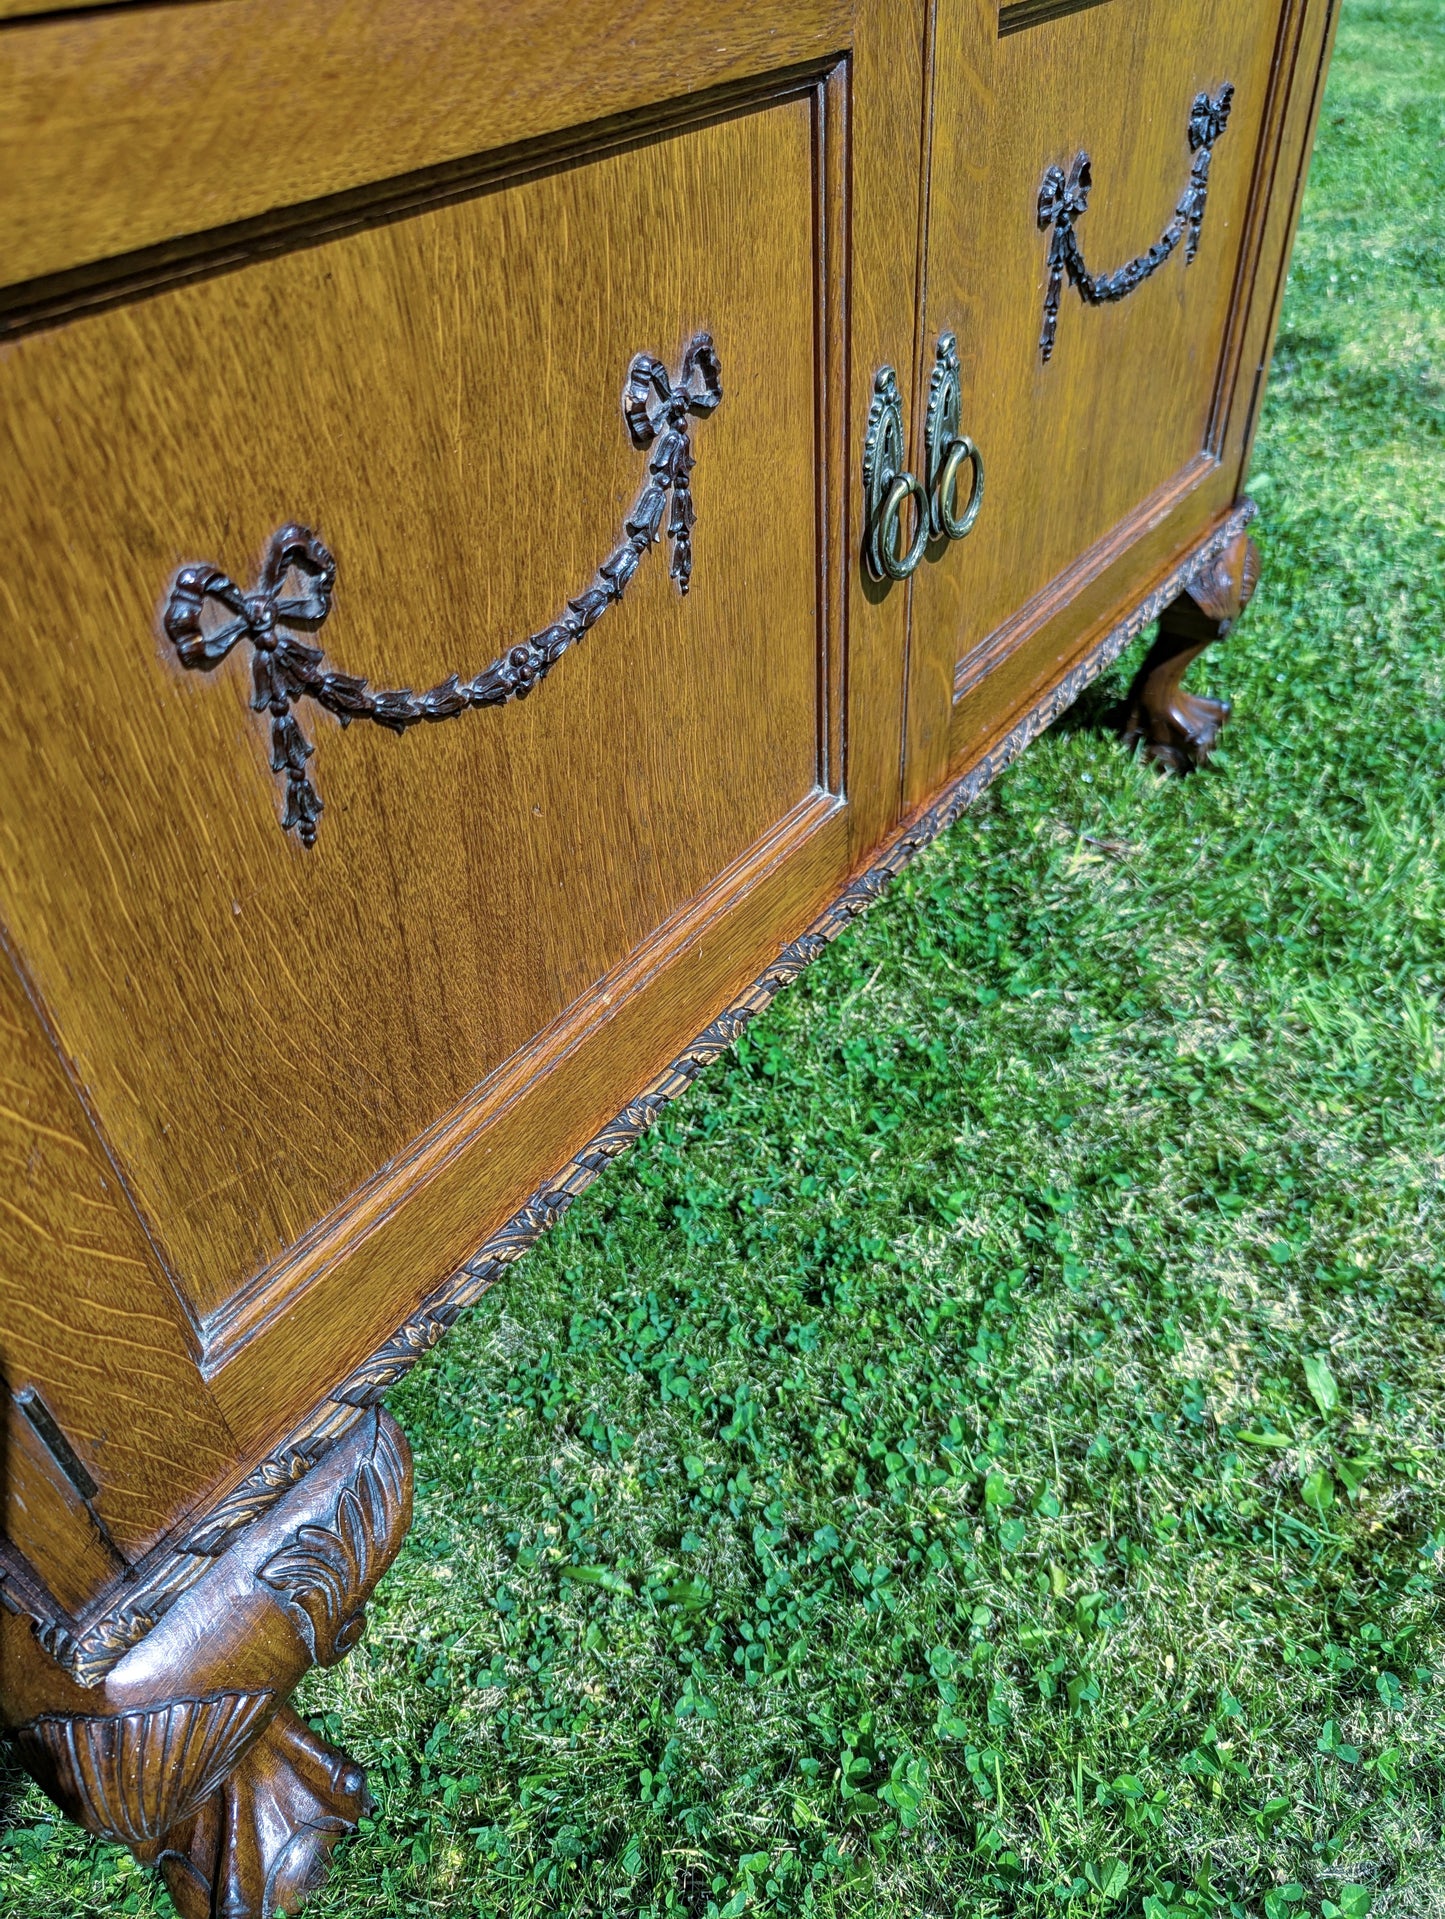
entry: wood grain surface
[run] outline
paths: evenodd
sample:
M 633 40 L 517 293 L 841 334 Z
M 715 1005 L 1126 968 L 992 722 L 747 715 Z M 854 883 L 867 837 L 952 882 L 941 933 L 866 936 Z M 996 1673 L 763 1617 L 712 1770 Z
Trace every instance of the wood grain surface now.
M 28 699 L 0 716 L 0 794 L 14 833 L 0 855 L 5 916 L 185 1293 L 202 1319 L 444 1114 L 808 796 L 819 769 L 811 101 L 795 96 L 778 105 L 173 291 L 17 342 L 9 351 L 0 527 L 30 562 L 11 590 L 12 658 Z M 725 401 L 694 428 L 695 582 L 684 600 L 655 550 L 615 609 L 527 701 L 397 737 L 307 710 L 326 824 L 309 852 L 280 831 L 266 728 L 250 711 L 247 660 L 238 652 L 215 674 L 185 674 L 155 630 L 155 607 L 180 564 L 213 559 L 247 585 L 270 532 L 291 519 L 316 527 L 339 560 L 335 608 L 320 638 L 337 666 L 383 685 L 422 688 L 485 663 L 557 616 L 617 543 L 646 471 L 623 426 L 619 392 L 633 354 L 648 350 L 675 367 L 688 338 L 706 326 L 720 345 Z M 728 184 L 753 181 L 744 213 Z
M 122 1569 L 64 1471 L 20 1409 L 15 1395 L 36 1391 L 98 1491 L 92 1501 L 104 1530 L 125 1560 L 137 1559 L 204 1488 L 224 1474 L 236 1445 L 198 1377 L 177 1304 L 160 1276 L 143 1232 L 7 957 L 0 953 L 0 1384 L 8 1391 L 4 1497 L 4 1535 L 27 1544 L 37 1568 L 63 1603 L 75 1603 Z
M 540 0 L 521 8 L 488 0 L 318 0 L 211 0 L 203 5 L 127 7 L 14 26 L 0 36 L 0 278 L 8 286 L 251 218 L 281 218 L 299 204 L 504 147 L 545 142 L 585 122 L 648 112 L 662 102 L 842 53 L 854 39 L 854 7 L 845 0 L 793 0 L 785 7 L 761 8 L 744 0 L 714 0 L 704 28 L 688 29 L 673 0 L 627 0 L 619 6 Z M 894 13 L 896 34 L 916 50 L 916 4 Z

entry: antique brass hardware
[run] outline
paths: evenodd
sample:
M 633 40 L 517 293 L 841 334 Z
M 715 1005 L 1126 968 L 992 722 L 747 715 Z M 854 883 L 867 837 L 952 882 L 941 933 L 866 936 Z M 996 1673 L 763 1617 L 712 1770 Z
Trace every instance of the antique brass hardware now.
M 1092 182 L 1092 163 L 1087 151 L 1079 151 L 1066 176 L 1062 166 L 1050 164 L 1043 177 L 1037 203 L 1037 226 L 1050 233 L 1043 324 L 1039 343 L 1041 360 L 1048 363 L 1054 350 L 1060 301 L 1065 280 L 1074 285 L 1085 305 L 1096 306 L 1128 298 L 1184 244 L 1186 268 L 1194 262 L 1198 249 L 1205 215 L 1213 148 L 1227 128 L 1235 88 L 1226 82 L 1213 98 L 1203 90 L 1192 101 L 1186 135 L 1193 160 L 1185 189 L 1163 234 L 1149 249 L 1107 274 L 1090 274 L 1080 248 L 1075 227 L 1087 211 Z
M 932 538 L 965 539 L 976 521 L 984 496 L 984 463 L 972 438 L 959 432 L 960 412 L 959 358 L 954 333 L 945 331 L 939 338 L 930 382 L 925 425 L 925 472 Z M 965 462 L 971 467 L 971 489 L 962 514 L 956 512 L 957 482 Z
M 505 651 L 469 680 L 454 674 L 425 692 L 374 688 L 363 678 L 335 671 L 322 651 L 294 629 L 313 635 L 329 616 L 337 569 L 332 555 L 314 530 L 292 522 L 272 534 L 259 577 L 248 594 L 213 564 L 189 564 L 174 576 L 163 617 L 164 628 L 184 668 L 210 672 L 244 641 L 252 647 L 252 709 L 271 715 L 271 769 L 286 780 L 282 826 L 307 847 L 314 845 L 323 804 L 306 768 L 314 750 L 291 709 L 305 698 L 335 714 L 343 726 L 362 718 L 402 734 L 413 726 L 524 698 L 609 609 L 618 603 L 644 556 L 665 535 L 672 548 L 671 576 L 684 596 L 690 587 L 695 510 L 688 479 L 694 465 L 689 418 L 710 416 L 722 400 L 720 363 L 710 334 L 700 333 L 690 343 L 674 377 L 650 354 L 634 355 L 622 393 L 623 418 L 634 448 L 649 451 L 646 480 L 623 528 L 624 539 L 597 568 L 593 584 L 573 599 L 555 622 Z
M 954 441 L 945 459 L 943 469 L 931 498 L 931 508 L 941 532 L 951 540 L 962 540 L 972 529 L 982 504 L 984 489 L 984 465 L 977 446 L 967 435 Z M 972 468 L 970 491 L 962 516 L 957 516 L 954 510 L 958 475 L 965 462 Z
M 931 521 L 927 495 L 917 477 L 905 469 L 902 409 L 895 369 L 886 365 L 877 371 L 863 453 L 863 477 L 865 508 L 864 565 L 873 580 L 904 580 L 917 568 L 929 541 Z M 912 497 L 916 519 L 913 538 L 905 554 L 898 553 L 898 533 L 904 501 Z

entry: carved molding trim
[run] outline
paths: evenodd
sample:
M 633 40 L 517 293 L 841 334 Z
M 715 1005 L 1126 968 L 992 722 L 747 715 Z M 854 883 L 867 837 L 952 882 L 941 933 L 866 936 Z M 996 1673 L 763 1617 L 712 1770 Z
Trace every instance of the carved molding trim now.
M 1076 235 L 1076 225 L 1087 210 L 1092 183 L 1092 166 L 1088 152 L 1079 151 L 1067 175 L 1059 165 L 1051 165 L 1044 174 L 1036 206 L 1039 229 L 1051 229 L 1040 353 L 1045 363 L 1053 356 L 1062 286 L 1066 277 L 1087 305 L 1109 304 L 1126 298 L 1169 259 L 1184 239 L 1186 266 L 1192 264 L 1197 252 L 1205 213 L 1213 148 L 1227 127 L 1234 91 L 1232 83 L 1225 83 L 1213 98 L 1201 90 L 1191 105 L 1186 137 L 1194 157 L 1186 187 L 1160 239 L 1146 251 L 1110 273 L 1096 276 L 1089 273 Z
M 956 821 L 1032 741 L 1042 734 L 1162 611 L 1199 581 L 1212 580 L 1217 558 L 1256 516 L 1256 505 L 1246 498 L 1130 614 L 1111 629 L 1009 733 L 948 787 L 937 802 L 903 828 L 879 856 L 675 1061 L 635 1098 L 429 1297 L 388 1341 L 348 1376 L 293 1434 L 177 1542 L 156 1549 L 129 1583 L 125 1600 L 81 1624 L 38 1602 L 35 1585 L 11 1580 L 0 1561 L 0 1601 L 30 1616 L 46 1648 L 83 1685 L 95 1685 L 205 1571 L 209 1563 L 331 1449 L 568 1209 L 573 1202 L 707 1066 L 727 1051 L 759 1012 L 886 890 L 919 851 Z
M 364 678 L 338 671 L 301 634 L 317 632 L 330 614 L 337 569 L 333 556 L 314 530 L 291 523 L 272 534 L 257 582 L 247 593 L 214 564 L 188 564 L 176 574 L 164 609 L 163 626 L 184 668 L 212 672 L 242 641 L 251 645 L 252 710 L 271 715 L 271 770 L 286 780 L 281 825 L 308 847 L 314 844 L 323 803 L 306 770 L 315 747 L 302 731 L 293 708 L 307 697 L 348 725 L 359 718 L 402 733 L 417 723 L 446 721 L 468 710 L 524 698 L 623 595 L 642 558 L 665 531 L 672 548 L 670 575 L 685 596 L 690 585 L 695 511 L 689 484 L 693 465 L 688 416 L 708 416 L 722 401 L 720 365 L 711 337 L 703 332 L 690 341 L 676 376 L 649 354 L 634 356 L 622 394 L 623 417 L 634 447 L 650 451 L 645 484 L 623 526 L 623 541 L 600 563 L 592 584 L 571 601 L 555 622 L 504 652 L 468 681 L 454 673 L 424 693 L 371 687 Z
M 53 1796 L 94 1832 L 133 1846 L 155 1841 L 195 1810 L 230 1771 L 274 1703 L 274 1693 L 263 1689 L 175 1700 L 154 1708 L 96 1716 L 43 1716 L 18 1729 L 15 1736 L 28 1764 L 43 1781 L 54 1782 Z
M 1103 4 L 1105 0 L 1000 0 L 998 30 L 1000 38 L 1044 24 L 1050 21 Z

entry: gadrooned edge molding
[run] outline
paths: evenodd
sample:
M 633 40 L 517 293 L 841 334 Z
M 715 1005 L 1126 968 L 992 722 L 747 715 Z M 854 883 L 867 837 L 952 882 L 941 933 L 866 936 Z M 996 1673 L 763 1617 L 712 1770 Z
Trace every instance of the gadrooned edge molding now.
M 0 1601 L 31 1618 L 42 1644 L 82 1685 L 95 1686 L 245 1528 L 325 1455 L 564 1212 L 704 1069 L 732 1046 L 751 1021 L 861 914 L 873 904 L 916 854 L 952 825 L 1004 770 L 1075 701 L 1256 516 L 1256 504 L 1246 497 L 1123 619 L 1096 643 L 1016 726 L 947 787 L 939 799 L 901 828 L 874 862 L 688 1047 L 436 1290 L 373 1356 L 349 1375 L 280 1446 L 206 1512 L 136 1566 L 120 1600 L 77 1621 L 45 1605 L 33 1581 L 0 1568 Z

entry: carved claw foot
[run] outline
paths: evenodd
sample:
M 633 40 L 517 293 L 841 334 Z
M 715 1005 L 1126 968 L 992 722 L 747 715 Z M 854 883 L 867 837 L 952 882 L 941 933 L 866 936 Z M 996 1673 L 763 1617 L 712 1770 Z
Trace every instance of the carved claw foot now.
M 1227 635 L 1253 593 L 1259 574 L 1259 554 L 1254 542 L 1241 533 L 1195 576 L 1188 589 L 1161 615 L 1157 636 L 1135 678 L 1118 717 L 1122 741 L 1164 769 L 1184 773 L 1207 763 L 1230 712 L 1228 703 L 1185 692 L 1180 684 L 1187 668 L 1206 647 Z
M 324 1879 L 329 1853 L 340 1835 L 354 1831 L 368 1804 L 363 1768 L 322 1741 L 290 1707 L 283 1707 L 232 1773 L 191 1819 L 139 1855 L 161 1866 L 180 1919 L 271 1919 L 277 1911 L 292 1915 Z
M 1153 715 L 1146 729 L 1132 713 L 1122 735 L 1125 746 L 1140 746 L 1144 758 L 1170 772 L 1185 773 L 1207 764 L 1217 741 L 1219 732 L 1230 716 L 1230 703 L 1179 691 Z
M 95 1687 L 82 1687 L 51 1660 L 13 1614 L 0 1611 L 0 1652 L 5 1659 L 12 1733 L 21 1759 L 58 1805 L 90 1830 L 129 1845 L 139 1859 L 161 1866 L 182 1919 L 271 1919 L 277 1909 L 291 1915 L 320 1883 L 335 1839 L 355 1828 L 367 1802 L 363 1769 L 317 1737 L 285 1702 L 309 1665 L 338 1663 L 364 1631 L 364 1604 L 399 1548 L 412 1513 L 412 1464 L 404 1436 L 385 1412 L 372 1409 L 264 1515 L 241 1528 L 196 1581 Z

